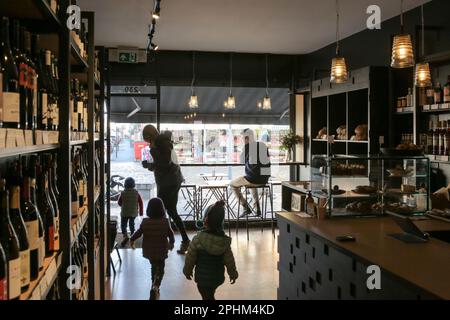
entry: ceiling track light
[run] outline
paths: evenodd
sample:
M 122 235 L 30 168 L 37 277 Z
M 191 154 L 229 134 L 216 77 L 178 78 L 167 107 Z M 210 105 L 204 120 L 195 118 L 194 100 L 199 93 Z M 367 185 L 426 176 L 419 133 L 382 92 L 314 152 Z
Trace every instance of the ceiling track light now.
M 152 18 L 157 20 L 158 19 L 160 18 L 161 2 L 161 0 L 156 0 L 155 3 L 154 8 L 152 12 Z
M 428 63 L 422 62 L 424 63 L 420 63 L 416 64 L 415 73 L 415 86 L 422 88 L 427 87 L 431 87 L 432 85 L 430 67 Z M 421 8 L 421 15 L 422 31 L 421 29 L 422 34 L 421 53 L 423 58 L 425 55 L 425 31 L 424 10 L 424 6 L 422 3 Z
M 340 1 L 336 0 L 336 56 L 332 59 L 331 68 L 330 82 L 335 84 L 344 83 L 348 80 L 348 73 L 345 58 L 340 55 L 340 28 L 339 30 L 340 24 L 339 2 Z
M 411 34 L 404 33 L 403 8 L 403 0 L 401 0 L 400 16 L 401 22 L 401 32 L 393 38 L 391 65 L 392 68 L 406 68 L 414 66 L 414 52 L 411 38 Z
M 196 94 L 195 93 L 194 87 L 196 78 L 195 69 L 195 54 L 193 51 L 192 58 L 192 76 L 191 89 L 191 95 L 189 100 L 188 105 L 190 109 L 197 109 L 199 106 L 198 102 L 198 98 Z
M 232 93 L 232 88 L 233 84 L 232 79 L 233 81 L 233 66 L 232 53 L 230 53 L 230 82 L 229 95 L 227 99 L 225 100 L 224 105 L 225 109 L 227 109 L 231 110 L 236 108 L 236 100 Z

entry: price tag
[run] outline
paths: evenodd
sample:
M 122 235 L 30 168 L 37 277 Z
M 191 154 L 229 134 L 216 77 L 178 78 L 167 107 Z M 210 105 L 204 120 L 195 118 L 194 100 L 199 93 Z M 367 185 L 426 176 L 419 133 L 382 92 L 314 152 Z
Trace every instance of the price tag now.
M 3 128 L 0 128 L 0 149 L 6 147 L 6 136 L 7 130 Z
M 6 148 L 15 148 L 16 146 L 16 131 L 13 129 L 7 129 L 6 140 Z
M 25 141 L 27 146 L 32 146 L 34 145 L 33 140 L 33 132 L 30 130 L 25 130 Z
M 439 109 L 439 105 L 438 104 L 435 104 L 431 105 L 430 109 L 433 110 L 438 110 Z
M 441 104 L 441 109 L 450 109 L 450 103 L 443 103 L 445 104 Z
M 24 133 L 24 131 L 19 129 L 17 130 L 16 131 L 16 141 L 17 147 L 25 147 L 26 145 Z
M 41 130 L 36 130 L 35 134 L 36 144 L 37 145 L 42 145 L 43 141 L 43 135 Z
M 42 138 L 43 144 L 47 144 L 51 143 L 49 141 L 49 132 L 43 131 L 42 134 Z
M 423 108 L 424 111 L 426 111 L 430 110 L 430 105 L 424 105 Z
M 58 132 L 54 131 L 50 132 L 49 133 L 49 142 L 53 144 L 58 143 Z

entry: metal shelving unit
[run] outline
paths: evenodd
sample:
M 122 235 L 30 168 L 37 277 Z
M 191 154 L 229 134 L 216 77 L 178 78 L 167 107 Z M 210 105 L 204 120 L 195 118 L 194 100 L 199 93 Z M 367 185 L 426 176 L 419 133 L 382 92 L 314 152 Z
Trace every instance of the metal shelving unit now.
M 58 153 L 58 160 L 57 169 L 58 179 L 60 219 L 59 242 L 60 250 L 51 257 L 46 259 L 45 268 L 26 293 L 22 295 L 20 299 L 45 299 L 52 286 L 57 280 L 61 299 L 70 301 L 71 297 L 70 289 L 65 285 L 69 275 L 66 271 L 71 263 L 71 249 L 77 236 L 87 222 L 88 228 L 88 277 L 83 296 L 93 299 L 104 299 L 104 289 L 105 267 L 103 262 L 105 258 L 104 242 L 105 232 L 104 204 L 105 184 L 104 143 L 98 143 L 104 140 L 104 116 L 100 117 L 102 130 L 97 138 L 95 132 L 95 99 L 99 99 L 99 103 L 103 105 L 105 96 L 105 87 L 103 81 L 95 78 L 94 61 L 95 57 L 94 12 L 82 12 L 82 20 L 86 20 L 88 27 L 88 61 L 83 58 L 65 22 L 67 18 L 66 9 L 70 4 L 70 0 L 59 0 L 60 11 L 57 16 L 45 0 L 0 1 L 0 15 L 20 19 L 24 25 L 34 32 L 42 35 L 44 45 L 58 56 L 59 84 L 59 143 L 6 149 L 0 149 L 0 159 L 6 159 L 28 154 L 32 154 L 51 151 Z M 83 208 L 84 212 L 75 219 L 72 219 L 71 208 L 71 148 L 80 147 L 88 150 L 88 171 L 90 178 L 95 175 L 95 161 L 96 149 L 100 149 L 101 159 L 101 175 L 100 188 L 95 187 L 95 179 L 88 179 L 88 206 Z M 88 140 L 71 141 L 70 123 L 71 119 L 70 102 L 71 79 L 79 75 L 88 87 Z M 100 234 L 100 239 L 95 239 L 95 216 L 97 201 L 101 209 Z M 103 65 L 105 53 L 104 48 L 97 48 Z M 98 262 L 100 265 L 99 281 L 95 281 Z M 100 90 L 100 95 L 96 97 L 96 90 Z M 99 70 L 103 72 L 104 66 Z

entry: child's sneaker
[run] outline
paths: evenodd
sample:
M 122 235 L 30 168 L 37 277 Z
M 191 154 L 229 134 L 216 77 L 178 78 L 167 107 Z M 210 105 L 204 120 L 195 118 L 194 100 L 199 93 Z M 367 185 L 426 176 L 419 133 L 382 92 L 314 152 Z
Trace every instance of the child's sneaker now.
M 178 250 L 177 251 L 178 254 L 185 254 L 187 252 L 190 242 L 190 240 L 186 241 L 182 241 L 181 246 L 180 244 L 180 249 Z
M 150 300 L 159 300 L 160 294 L 160 292 L 159 287 L 155 286 L 153 286 L 150 292 Z

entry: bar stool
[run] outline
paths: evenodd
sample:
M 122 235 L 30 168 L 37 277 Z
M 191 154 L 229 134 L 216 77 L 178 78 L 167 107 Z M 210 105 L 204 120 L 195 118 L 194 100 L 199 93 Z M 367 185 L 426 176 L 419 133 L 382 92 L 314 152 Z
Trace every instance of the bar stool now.
M 180 216 L 184 216 L 186 221 L 191 215 L 193 218 L 195 222 L 198 218 L 197 213 L 197 185 L 193 184 L 182 184 L 180 190 L 183 197 L 186 201 L 186 203 L 183 208 L 184 211 L 188 213 L 184 214 L 180 214 Z
M 261 223 L 261 232 L 264 232 L 264 223 L 267 219 L 268 205 L 267 201 L 269 197 L 271 210 L 270 209 L 271 219 L 271 227 L 273 235 L 275 236 L 274 220 L 273 199 L 273 194 L 272 185 L 269 183 L 260 185 L 254 184 L 243 186 L 244 190 L 245 198 L 247 204 L 253 213 L 254 212 L 248 200 L 248 193 L 253 190 L 256 190 L 258 203 L 261 200 L 261 212 L 260 221 L 249 221 L 249 215 L 245 216 L 246 226 L 247 238 L 249 241 L 249 223 L 253 222 L 257 222 Z M 238 205 L 237 224 L 236 233 L 238 233 L 239 226 L 240 212 L 240 205 Z M 261 195 L 260 197 L 257 190 L 261 190 Z M 257 203 L 257 208 L 259 205 Z

